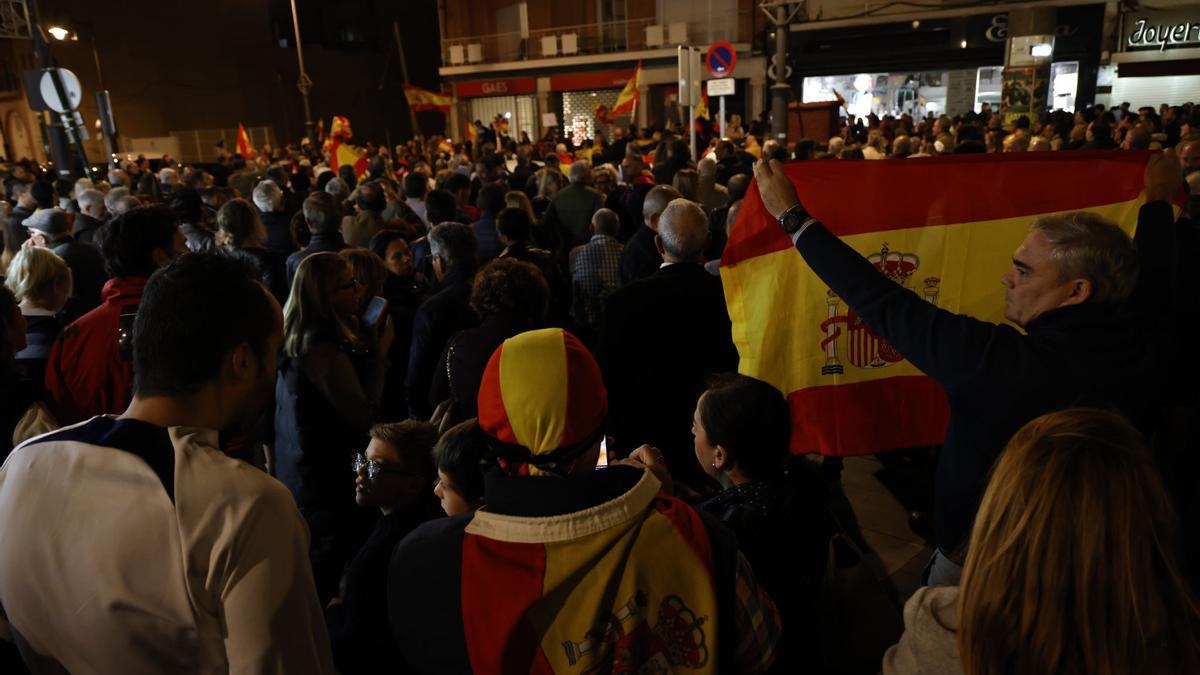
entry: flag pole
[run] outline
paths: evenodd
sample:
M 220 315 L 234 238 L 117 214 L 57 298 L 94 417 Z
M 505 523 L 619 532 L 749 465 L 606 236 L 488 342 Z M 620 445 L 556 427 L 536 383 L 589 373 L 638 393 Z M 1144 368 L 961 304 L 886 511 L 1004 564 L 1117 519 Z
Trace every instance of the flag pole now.
M 393 21 L 393 27 L 394 37 L 399 56 L 403 85 L 406 87 L 409 83 L 405 55 L 403 50 L 398 21 Z M 414 138 L 420 134 L 419 128 L 415 112 L 405 93 L 405 102 L 408 107 Z

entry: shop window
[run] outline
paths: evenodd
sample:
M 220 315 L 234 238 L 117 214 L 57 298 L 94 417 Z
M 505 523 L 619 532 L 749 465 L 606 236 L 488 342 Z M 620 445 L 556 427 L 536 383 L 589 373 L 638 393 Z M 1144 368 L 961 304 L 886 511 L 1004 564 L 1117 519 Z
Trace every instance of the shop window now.
M 977 70 L 976 89 L 974 108 L 975 112 L 981 112 L 983 102 L 988 103 L 993 111 L 999 110 L 1001 98 L 1003 67 L 982 67 Z
M 579 146 L 585 139 L 595 138 L 596 125 L 595 114 L 596 107 L 602 105 L 609 109 L 614 106 L 620 92 L 619 88 L 606 90 L 563 92 L 563 133 L 568 135 L 572 138 L 572 142 Z
M 1079 61 L 1054 63 L 1051 67 L 1051 98 L 1049 105 L 1052 110 L 1063 110 L 1067 112 L 1075 112 L 1078 85 Z

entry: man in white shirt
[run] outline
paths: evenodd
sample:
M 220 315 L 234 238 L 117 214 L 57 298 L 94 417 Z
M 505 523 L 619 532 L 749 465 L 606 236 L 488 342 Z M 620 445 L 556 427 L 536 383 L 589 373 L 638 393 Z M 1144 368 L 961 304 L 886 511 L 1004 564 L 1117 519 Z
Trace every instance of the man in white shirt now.
M 406 204 L 419 216 L 427 231 L 431 226 L 428 217 L 425 201 L 428 185 L 428 178 L 422 172 L 413 172 L 405 176 L 403 184 Z
M 284 486 L 254 467 L 224 455 L 219 448 L 218 434 L 248 431 L 271 400 L 282 331 L 281 308 L 243 262 L 221 256 L 189 254 L 160 270 L 147 283 L 131 334 L 136 394 L 123 416 L 102 416 L 34 439 L 15 449 L 0 471 L 0 636 L 16 643 L 32 673 L 333 673 L 328 641 L 307 558 L 308 535 L 294 502 Z

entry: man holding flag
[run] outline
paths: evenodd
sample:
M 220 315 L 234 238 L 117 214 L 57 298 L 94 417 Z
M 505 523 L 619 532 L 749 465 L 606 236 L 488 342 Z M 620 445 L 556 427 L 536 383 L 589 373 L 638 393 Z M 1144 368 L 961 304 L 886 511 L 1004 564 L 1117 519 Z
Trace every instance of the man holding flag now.
M 783 228 L 809 268 L 829 289 L 830 304 L 840 298 L 895 356 L 906 360 L 943 387 L 949 402 L 949 420 L 937 468 L 935 526 L 938 544 L 929 572 L 929 585 L 957 585 L 970 529 L 992 464 L 1016 429 L 1045 412 L 1076 406 L 1117 408 L 1146 431 L 1169 371 L 1169 330 L 1159 330 L 1171 317 L 1174 216 L 1169 200 L 1179 190 L 1180 162 L 1169 152 L 1150 156 L 1144 171 L 1144 194 L 1133 193 L 1125 201 L 1134 206 L 1145 196 L 1137 215 L 1136 242 L 1106 217 L 1091 212 L 1044 213 L 1035 217 L 1001 281 L 1005 289 L 1005 318 L 1014 325 L 991 323 L 947 311 L 901 285 L 889 266 L 918 263 L 894 252 L 866 259 L 808 213 L 786 168 L 774 160 L 756 163 L 757 194 L 748 195 L 739 226 L 753 228 L 772 218 Z M 858 231 L 853 224 L 832 224 L 848 236 Z M 1117 202 L 1124 195 L 1110 194 L 1098 204 Z M 971 228 L 998 227 L 1004 223 L 975 223 Z M 802 184 L 807 200 L 820 199 Z M 973 220 L 974 210 L 953 223 Z M 906 241 L 898 231 L 892 231 L 893 241 Z M 823 394 L 835 398 L 835 387 Z M 964 294 L 970 274 L 964 273 Z

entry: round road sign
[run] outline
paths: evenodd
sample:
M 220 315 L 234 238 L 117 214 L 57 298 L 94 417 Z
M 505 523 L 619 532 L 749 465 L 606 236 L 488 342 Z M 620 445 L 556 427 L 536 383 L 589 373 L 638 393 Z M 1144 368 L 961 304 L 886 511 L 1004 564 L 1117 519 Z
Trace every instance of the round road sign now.
M 715 78 L 721 78 L 728 77 L 733 71 L 737 62 L 736 52 L 733 45 L 727 41 L 718 41 L 711 45 L 707 52 L 705 61 L 709 74 Z

